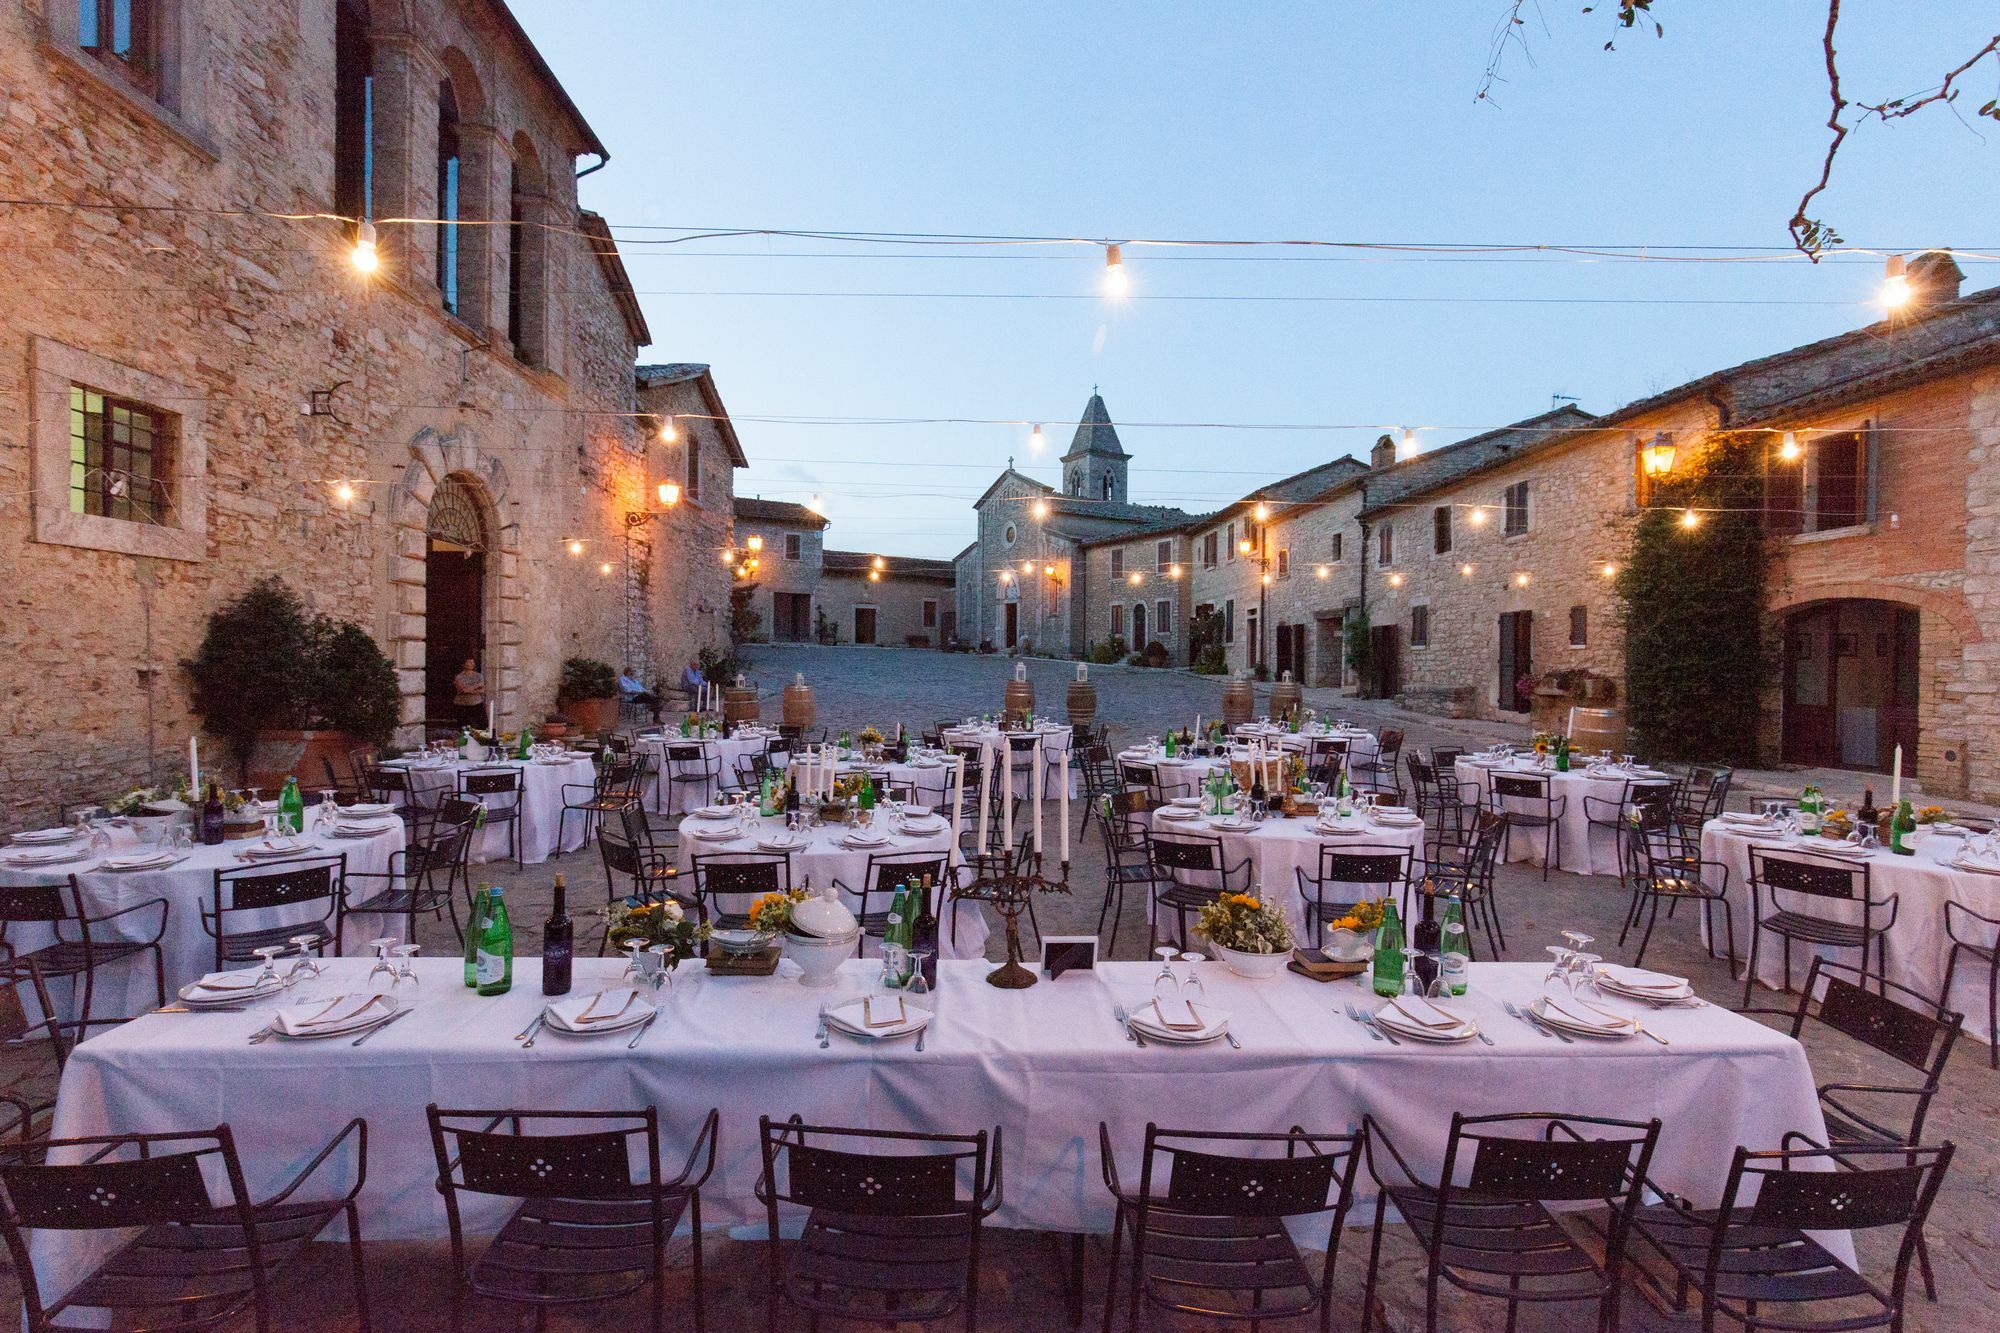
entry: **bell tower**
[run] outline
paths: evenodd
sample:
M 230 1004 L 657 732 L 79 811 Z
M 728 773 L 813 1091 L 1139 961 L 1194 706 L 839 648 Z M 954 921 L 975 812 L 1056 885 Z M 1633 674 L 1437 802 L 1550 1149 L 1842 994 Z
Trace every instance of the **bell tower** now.
M 1123 450 L 1102 398 L 1094 388 L 1075 433 L 1069 450 L 1062 457 L 1062 490 L 1065 495 L 1085 500 L 1123 504 L 1128 501 L 1127 470 L 1129 455 Z

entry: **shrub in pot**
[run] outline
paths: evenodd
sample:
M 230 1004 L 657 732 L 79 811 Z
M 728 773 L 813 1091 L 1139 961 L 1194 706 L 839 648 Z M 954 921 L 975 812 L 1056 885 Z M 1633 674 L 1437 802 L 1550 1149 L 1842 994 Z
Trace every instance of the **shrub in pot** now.
M 617 726 L 619 695 L 616 671 L 608 664 L 593 658 L 571 657 L 563 662 L 557 701 L 559 710 L 580 732 L 593 733 L 609 730 Z

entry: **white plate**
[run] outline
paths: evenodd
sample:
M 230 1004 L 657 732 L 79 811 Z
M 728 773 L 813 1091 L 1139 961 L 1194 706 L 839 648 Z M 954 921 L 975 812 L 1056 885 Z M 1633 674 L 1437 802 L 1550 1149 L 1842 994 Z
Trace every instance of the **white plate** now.
M 690 836 L 703 841 L 717 842 L 733 840 L 740 836 L 740 830 L 733 827 L 729 828 L 710 828 L 689 829 Z
M 341 808 L 341 816 L 363 819 L 373 816 L 393 815 L 397 808 L 391 803 L 373 802 L 371 803 L 358 803 Z
M 890 839 L 883 835 L 870 835 L 854 833 L 841 838 L 841 845 L 853 849 L 876 849 L 888 845 Z
M 303 839 L 274 844 L 259 843 L 242 849 L 239 855 L 252 859 L 278 859 L 310 853 L 313 849 L 312 843 Z
M 1198 796 L 1173 797 L 1164 804 L 1176 809 L 1198 810 L 1202 803 L 1202 798 Z
M 282 979 L 274 979 L 259 987 L 246 987 L 218 990 L 207 989 L 198 982 L 181 987 L 177 993 L 181 1002 L 193 1007 L 240 1004 L 260 999 L 282 992 L 285 988 Z M 236 974 L 254 978 L 258 969 L 252 969 Z
M 31 867 L 67 864 L 88 859 L 93 855 L 87 843 L 74 846 L 62 846 L 54 849 L 14 854 L 6 858 L 7 864 L 18 867 Z
M 1612 967 L 1600 971 L 1598 981 L 1603 987 L 1625 996 L 1651 1000 L 1676 1001 L 1694 997 L 1692 985 L 1685 979 L 1634 968 Z M 1679 980 L 1678 987 L 1649 986 L 1636 983 L 1646 980 L 1668 981 Z
M 1173 821 L 1193 821 L 1202 818 L 1198 807 L 1189 807 L 1170 806 L 1157 809 L 1155 814 L 1157 818 Z
M 1531 1007 L 1533 1014 L 1551 1026 L 1576 1035 L 1609 1040 L 1625 1039 L 1636 1035 L 1638 1026 L 1630 1020 L 1619 1020 L 1607 1014 L 1601 1026 L 1585 1022 L 1581 1017 L 1571 1018 L 1549 1007 L 1546 997 L 1537 997 Z M 1572 1001 L 1585 1015 L 1591 1012 L 1579 1001 Z
M 1211 818 L 1208 822 L 1211 827 L 1219 830 L 1231 832 L 1245 832 L 1254 831 L 1258 825 L 1253 821 L 1245 820 L 1232 816 L 1217 818 Z
M 720 820 L 730 818 L 735 812 L 734 807 L 717 805 L 702 807 L 690 813 L 691 817 L 704 820 Z
M 104 870 L 118 872 L 133 872 L 168 868 L 186 858 L 169 852 L 158 852 L 154 854 L 114 856 L 105 858 L 102 866 Z
M 46 846 L 70 841 L 78 836 L 75 830 L 68 828 L 53 828 L 17 833 L 10 838 L 13 843 L 23 846 Z
M 892 1026 L 868 1027 L 865 1021 L 864 1001 L 857 999 L 827 1010 L 825 1016 L 828 1024 L 852 1035 L 878 1040 L 911 1035 L 923 1029 L 931 1019 L 930 1013 L 906 1001 L 904 1022 Z
M 296 1031 L 287 1031 L 279 1019 L 301 1024 L 337 1001 L 317 1000 L 283 1009 L 271 1024 L 274 1035 L 285 1040 L 316 1040 L 359 1033 L 377 1026 L 395 1016 L 399 1008 L 393 997 L 367 997 L 349 995 L 339 997 L 339 1002 L 359 1003 L 364 997 L 378 1002 L 354 1010 L 340 1021 Z M 349 1006 L 344 1003 L 338 1013 L 346 1013 Z
M 797 850 L 807 844 L 808 839 L 789 837 L 781 837 L 761 838 L 756 840 L 756 846 L 762 850 L 776 852 L 785 852 Z
M 1453 1044 L 1473 1040 L 1478 1034 L 1478 1027 L 1472 1020 L 1440 1010 L 1449 1016 L 1460 1018 L 1459 1026 L 1452 1029 L 1432 1027 L 1407 1016 L 1393 1002 L 1376 1010 L 1374 1016 L 1376 1022 L 1394 1033 L 1421 1041 L 1442 1044 Z
M 629 1030 L 656 1014 L 656 1008 L 635 990 L 630 1002 L 617 1017 L 600 1022 L 594 1021 L 576 1027 L 564 1015 L 564 1011 L 580 1016 L 597 997 L 632 989 L 625 987 L 608 992 L 597 992 L 590 996 L 567 1000 L 544 1007 L 545 1030 L 567 1036 L 587 1037 Z M 617 1013 L 619 1001 L 614 999 L 603 1007 Z
M 910 767 L 921 770 L 931 770 L 944 767 L 943 762 L 933 759 L 919 759 L 911 762 Z
M 1151 1001 L 1131 1010 L 1128 1022 L 1131 1027 L 1147 1038 L 1181 1044 L 1198 1044 L 1220 1039 L 1228 1032 L 1229 1014 L 1204 1004 L 1194 1007 L 1197 1015 L 1207 1018 L 1209 1024 L 1198 1032 L 1168 1028 L 1157 1019 Z

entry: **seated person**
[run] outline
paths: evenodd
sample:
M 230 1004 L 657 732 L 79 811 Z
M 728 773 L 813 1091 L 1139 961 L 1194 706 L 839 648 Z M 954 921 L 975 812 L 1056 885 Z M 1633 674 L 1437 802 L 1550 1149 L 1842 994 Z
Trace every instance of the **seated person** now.
M 656 693 L 647 690 L 638 680 L 627 674 L 620 673 L 618 677 L 618 686 L 622 697 L 625 701 L 648 709 L 653 725 L 659 725 L 661 721 L 661 702 Z

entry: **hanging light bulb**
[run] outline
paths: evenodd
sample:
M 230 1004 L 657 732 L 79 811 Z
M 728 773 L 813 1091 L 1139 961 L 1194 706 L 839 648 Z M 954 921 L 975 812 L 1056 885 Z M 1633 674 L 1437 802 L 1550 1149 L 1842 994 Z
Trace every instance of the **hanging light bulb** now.
M 1396 459 L 1400 461 L 1413 457 L 1418 453 L 1419 448 L 1416 430 L 1405 427 L 1400 430 L 1400 439 L 1396 447 Z
M 350 255 L 352 265 L 357 272 L 365 276 L 374 274 L 380 267 L 376 228 L 372 222 L 364 221 L 359 224 L 354 245 Z
M 1886 309 L 1893 311 L 1906 306 L 1912 298 L 1913 293 L 1908 280 L 1906 261 L 1903 255 L 1891 255 L 1886 258 L 1884 283 L 1880 295 L 1881 302 Z
M 1316 567 L 1315 573 L 1316 579 L 1325 580 L 1329 578 L 1331 572 L 1329 566 L 1322 564 Z
M 1788 462 L 1795 461 L 1800 458 L 1802 451 L 1796 437 L 1796 433 L 1790 430 L 1783 432 L 1779 453 L 1781 459 Z
M 871 569 L 868 574 L 868 580 L 871 582 L 879 583 L 882 576 L 880 570 Z
M 1045 519 L 1050 512 L 1047 500 L 1036 500 L 1032 507 L 1033 516 L 1037 519 Z
M 1033 427 L 1029 443 L 1030 452 L 1037 453 L 1042 451 L 1046 443 L 1043 428 L 1040 423 L 1036 423 Z
M 1459 567 L 1459 572 L 1462 577 L 1470 578 L 1475 573 L 1475 567 L 1470 563 L 1462 563 Z
M 1617 566 L 1613 563 L 1606 562 L 1602 567 L 1600 572 L 1604 578 L 1609 579 L 1614 578 L 1617 573 Z
M 805 503 L 805 508 L 818 515 L 824 516 L 825 512 L 824 503 L 821 496 L 815 492 Z
M 608 577 L 613 571 L 613 566 L 611 562 L 606 561 L 600 564 L 600 573 Z
M 356 491 L 353 483 L 343 478 L 335 486 L 335 497 L 338 502 L 344 505 L 352 502 L 356 497 Z
M 1170 566 L 1168 573 L 1170 579 L 1178 580 L 1182 575 L 1181 566 L 1177 563 Z
M 1472 526 L 1483 526 L 1486 520 L 1486 514 L 1484 508 L 1475 505 L 1470 511 L 1469 520 Z
M 658 439 L 665 444 L 672 444 L 678 441 L 678 431 L 672 416 L 668 415 L 662 419 L 658 432 Z
M 764 546 L 763 538 L 757 534 L 752 534 L 746 540 L 746 547 L 753 552 L 760 552 Z
M 584 542 L 579 539 L 571 538 L 567 544 L 568 554 L 572 557 L 580 557 L 584 552 Z
M 1124 268 L 1122 258 L 1122 247 L 1117 244 L 1106 245 L 1106 261 L 1105 290 L 1108 295 L 1115 297 L 1125 296 L 1129 291 L 1129 278 Z
M 656 493 L 660 503 L 664 506 L 671 508 L 677 504 L 680 498 L 681 490 L 679 484 L 669 481 L 663 481 L 657 486 Z
M 1140 586 L 1142 582 L 1142 575 L 1137 571 L 1133 571 L 1128 576 L 1128 582 L 1131 586 L 1136 587 Z
M 1680 520 L 1681 525 L 1685 528 L 1692 529 L 1699 525 L 1700 519 L 1696 511 L 1691 508 L 1685 510 Z
M 1520 572 L 1515 575 L 1514 582 L 1517 587 L 1526 587 L 1530 581 L 1530 575 L 1525 572 Z
M 735 552 L 731 549 L 725 549 L 722 553 L 722 560 L 725 565 L 734 565 L 736 558 Z
M 886 562 L 884 558 L 878 555 L 873 558 L 872 563 L 873 569 L 880 571 L 886 569 Z
M 1261 524 L 1267 521 L 1269 514 L 1268 506 L 1264 503 L 1260 502 L 1254 508 L 1253 515 L 1256 521 Z

